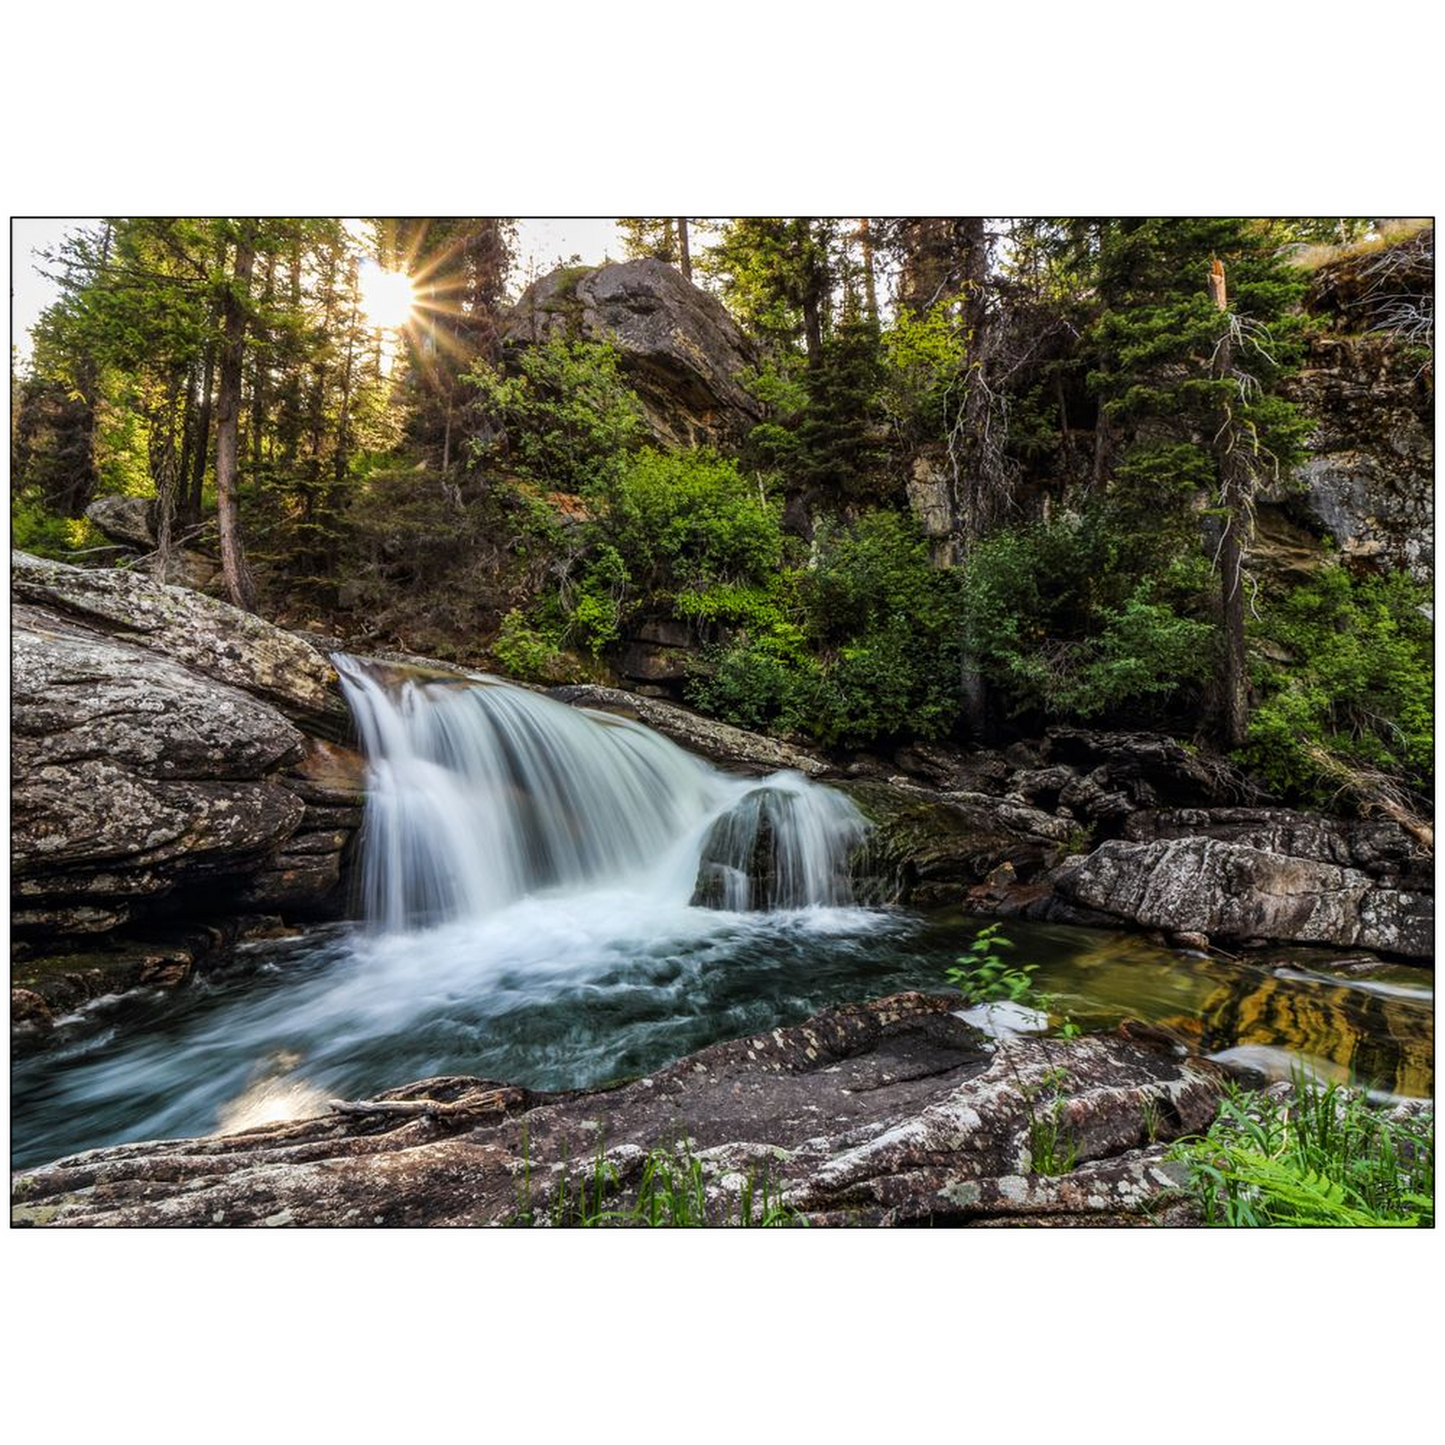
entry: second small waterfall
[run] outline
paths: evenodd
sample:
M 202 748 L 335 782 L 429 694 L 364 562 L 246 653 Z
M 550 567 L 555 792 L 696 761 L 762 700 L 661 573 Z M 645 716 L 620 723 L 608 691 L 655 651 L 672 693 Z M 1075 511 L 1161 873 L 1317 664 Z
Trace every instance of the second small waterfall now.
M 619 885 L 665 899 L 733 910 L 850 905 L 849 857 L 867 829 L 852 801 L 793 772 L 756 780 L 727 775 L 631 720 L 574 708 L 506 683 L 408 680 L 389 685 L 386 674 L 341 654 L 335 660 L 361 733 L 370 768 L 364 870 L 367 916 L 389 932 L 489 915 L 527 896 Z

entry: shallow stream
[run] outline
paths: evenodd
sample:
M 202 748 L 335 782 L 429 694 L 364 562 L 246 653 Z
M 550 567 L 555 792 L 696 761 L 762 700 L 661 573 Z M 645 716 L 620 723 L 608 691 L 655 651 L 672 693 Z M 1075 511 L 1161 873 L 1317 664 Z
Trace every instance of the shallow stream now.
M 343 926 L 243 949 L 238 965 L 170 993 L 90 1011 L 57 1047 L 17 1062 L 12 1078 L 14 1164 L 33 1165 L 93 1146 L 234 1129 L 324 1111 L 328 1098 L 358 1098 L 433 1074 L 463 1073 L 545 1089 L 585 1088 L 647 1073 L 710 1043 L 803 1019 L 823 1006 L 911 989 L 948 991 L 943 975 L 980 924 L 959 914 L 826 908 L 739 914 L 659 903 L 653 895 L 601 889 L 591 894 L 523 899 L 489 918 L 393 936 Z M 1431 1088 L 1432 1002 L 1429 973 L 1416 969 L 1375 968 L 1368 976 L 1331 976 L 1339 958 L 1316 950 L 1285 950 L 1238 963 L 1159 949 L 1136 936 L 1059 926 L 1009 923 L 1014 960 L 1039 964 L 1036 983 L 1087 1028 L 1112 1026 L 1127 1016 L 1167 1024 L 1212 1053 L 1224 1051 L 1275 1076 L 1302 1062 L 1322 1077 L 1352 1080 L 1387 1093 L 1427 1095 Z

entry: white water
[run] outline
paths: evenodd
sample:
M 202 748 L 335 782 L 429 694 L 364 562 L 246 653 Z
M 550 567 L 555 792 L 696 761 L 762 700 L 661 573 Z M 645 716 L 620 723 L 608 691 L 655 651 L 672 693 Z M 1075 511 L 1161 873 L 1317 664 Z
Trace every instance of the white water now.
M 387 932 L 487 920 L 527 898 L 596 899 L 610 914 L 621 896 L 633 896 L 643 912 L 686 908 L 695 898 L 726 910 L 846 907 L 852 903 L 848 856 L 863 838 L 867 825 L 850 799 L 788 771 L 759 780 L 725 774 L 636 722 L 565 705 L 498 680 L 475 684 L 408 680 L 390 688 L 363 664 L 340 654 L 335 661 L 361 733 L 370 771 L 363 870 L 367 918 Z

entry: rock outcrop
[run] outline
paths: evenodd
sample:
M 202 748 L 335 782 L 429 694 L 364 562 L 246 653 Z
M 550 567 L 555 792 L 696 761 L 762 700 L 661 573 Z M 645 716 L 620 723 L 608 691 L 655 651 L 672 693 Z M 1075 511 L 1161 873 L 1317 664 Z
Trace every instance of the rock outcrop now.
M 1205 1127 L 1214 1114 L 1221 1074 L 1154 1037 L 1010 1040 L 993 1047 L 952 1012 L 957 1000 L 909 994 L 826 1011 L 799 1026 L 719 1044 L 620 1089 L 551 1096 L 464 1077 L 427 1080 L 316 1118 L 195 1140 L 133 1144 L 89 1152 L 15 1177 L 12 1216 L 15 1224 L 163 1226 L 502 1225 L 569 1221 L 583 1181 L 591 1186 L 605 1165 L 605 1208 L 627 1208 L 654 1150 L 683 1147 L 701 1169 L 709 1222 L 738 1223 L 744 1185 L 766 1179 L 771 1198 L 812 1224 L 1115 1224 L 1187 1219 L 1175 1169 L 1163 1159 L 1170 1139 Z
M 75 974 L 148 980 L 147 965 L 126 963 L 136 948 L 174 960 L 179 939 L 205 925 L 227 936 L 227 920 L 258 913 L 324 915 L 339 903 L 344 860 L 361 820 L 361 762 L 356 752 L 314 734 L 340 734 L 349 722 L 327 659 L 282 630 L 216 600 L 124 571 L 89 571 L 18 554 L 13 558 L 12 669 L 12 926 L 35 979 L 26 990 L 48 1006 L 72 1002 Z M 45 968 L 44 959 L 72 957 L 79 948 L 90 958 L 84 967 Z M 33 998 L 21 1011 L 36 1016 Z
M 790 744 L 710 719 L 674 704 L 599 685 L 579 684 L 549 689 L 548 695 L 569 705 L 615 714 L 637 720 L 692 752 L 735 771 L 761 774 L 790 768 L 815 778 L 837 773 L 837 769 L 826 760 Z
M 1142 926 L 1205 935 L 1213 941 L 1252 942 L 1279 940 L 1365 948 L 1421 959 L 1433 954 L 1433 896 L 1388 886 L 1356 869 L 1208 837 L 1193 836 L 1158 842 L 1109 841 L 1087 856 L 1067 860 L 1050 879 L 1056 896 L 1111 918 Z
M 1280 531 L 1279 516 L 1301 525 L 1316 538 L 1330 536 L 1345 560 L 1407 570 L 1425 584 L 1433 578 L 1433 389 L 1419 359 L 1391 335 L 1320 336 L 1312 342 L 1307 365 L 1289 384 L 1288 393 L 1314 424 L 1306 460 L 1293 479 L 1266 497 L 1261 519 L 1267 538 Z
M 606 341 L 616 347 L 627 382 L 637 391 L 654 434 L 665 445 L 683 447 L 737 443 L 762 417 L 761 405 L 741 386 L 740 375 L 758 362 L 752 346 L 719 302 L 684 278 L 675 267 L 650 258 L 592 268 L 560 268 L 533 282 L 500 323 L 503 342 L 536 343 L 560 336 Z

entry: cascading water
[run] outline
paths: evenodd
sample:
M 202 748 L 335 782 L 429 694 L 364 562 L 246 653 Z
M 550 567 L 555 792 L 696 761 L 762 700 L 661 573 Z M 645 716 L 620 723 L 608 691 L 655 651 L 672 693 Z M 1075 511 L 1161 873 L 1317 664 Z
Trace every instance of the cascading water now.
M 368 917 L 387 931 L 486 918 L 529 896 L 564 897 L 619 887 L 661 902 L 737 910 L 850 905 L 849 856 L 867 829 L 851 800 L 789 771 L 758 781 L 726 775 L 634 721 L 566 706 L 508 683 L 405 680 L 393 689 L 364 664 L 340 654 L 335 661 L 361 732 L 370 770 L 364 873 Z
M 848 797 L 790 772 L 754 780 L 724 774 L 634 722 L 570 708 L 510 684 L 409 680 L 340 656 L 337 660 L 371 766 L 364 865 L 370 928 L 339 925 L 251 949 L 252 968 L 206 975 L 178 994 L 155 999 L 118 1029 L 104 1010 L 57 1027 L 57 1045 L 11 1069 L 15 1164 L 41 1163 L 78 1148 L 230 1129 L 322 1111 L 333 1097 L 362 1098 L 404 1082 L 441 1074 L 468 1074 L 543 1089 L 576 1089 L 647 1073 L 709 1043 L 800 1020 L 829 1003 L 937 986 L 974 933 L 970 924 L 853 907 L 847 863 L 866 826 Z M 1009 927 L 1024 956 L 1054 963 L 1048 986 L 1080 1000 L 1105 997 L 1101 1022 L 1205 1012 L 1235 988 L 1225 965 L 1209 959 L 1190 966 L 1139 941 L 1020 923 Z M 1429 994 L 1401 1004 L 1385 1039 L 1371 1013 L 1349 1004 L 1371 1056 L 1398 1058 L 1410 1091 L 1429 1090 Z M 1255 1015 L 1229 1002 L 1229 1020 Z M 1309 1017 L 1292 1003 L 1279 1016 Z M 1100 944 L 1120 957 L 1101 963 Z

